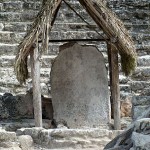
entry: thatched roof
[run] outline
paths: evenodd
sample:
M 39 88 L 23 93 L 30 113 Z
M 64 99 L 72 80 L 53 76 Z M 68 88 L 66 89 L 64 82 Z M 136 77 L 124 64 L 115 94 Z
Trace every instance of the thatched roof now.
M 96 23 L 104 32 L 110 40 L 113 46 L 118 50 L 121 57 L 122 70 L 125 74 L 126 75 L 130 75 L 134 70 L 136 66 L 136 53 L 134 44 L 131 38 L 123 24 L 116 16 L 112 11 L 107 8 L 104 2 L 104 0 L 79 0 L 79 1 Z M 18 81 L 21 83 L 25 82 L 28 77 L 27 61 L 27 57 L 29 54 L 32 49 L 33 51 L 33 44 L 37 42 L 40 35 L 41 36 L 42 34 L 43 45 L 43 49 L 47 49 L 47 47 L 49 39 L 48 34 L 51 29 L 53 23 L 62 0 L 43 0 L 43 4 L 41 9 L 34 21 L 32 27 L 27 34 L 19 46 L 19 49 L 15 64 L 15 70 L 17 77 Z

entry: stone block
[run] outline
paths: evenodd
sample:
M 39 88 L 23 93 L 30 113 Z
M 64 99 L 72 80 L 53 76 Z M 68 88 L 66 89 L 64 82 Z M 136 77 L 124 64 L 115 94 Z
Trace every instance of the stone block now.
M 16 1 L 7 1 L 9 2 L 5 2 L 4 1 L 3 6 L 4 11 L 8 11 L 12 12 L 17 11 L 22 11 L 22 6 L 23 2 L 19 1 L 15 2 Z
M 14 132 L 8 132 L 2 129 L 0 129 L 0 142 L 12 142 L 16 141 L 17 137 L 16 138 L 16 133 Z
M 20 21 L 21 19 L 21 13 L 15 12 L 14 13 L 8 12 L 1 12 L 0 15 L 0 21 L 5 21 L 3 22 L 8 21 L 13 21 L 11 22 L 16 21 Z
M 131 139 L 133 140 L 133 145 L 134 149 L 140 149 L 149 150 L 150 148 L 150 135 L 146 135 L 134 132 L 133 131 Z
M 27 31 L 27 27 L 29 23 L 25 23 L 15 22 L 11 23 L 13 22 L 9 23 L 5 23 L 4 25 L 4 29 L 5 31 L 18 32 L 26 32 Z
M 0 11 L 3 11 L 3 3 L 0 2 Z
M 34 2 L 30 1 L 29 2 L 25 1 L 23 4 L 23 9 L 26 10 L 35 10 L 39 11 L 41 6 L 41 2 L 36 2 L 38 1 Z
M 79 128 L 87 126 L 88 127 L 97 127 L 103 125 L 107 125 L 110 120 L 110 108 L 109 103 L 108 86 L 108 82 L 105 64 L 104 59 L 102 55 L 96 47 L 90 46 L 81 46 L 77 43 L 72 45 L 68 43 L 68 45 L 63 45 L 59 54 L 52 65 L 51 78 L 51 86 L 52 100 L 54 111 L 54 119 L 58 122 L 66 123 L 69 128 Z
M 150 105 L 150 96 L 133 96 L 132 101 L 133 105 L 136 106 L 141 106 Z
M 0 149 L 3 148 L 10 148 L 15 147 L 13 148 L 19 147 L 18 143 L 14 142 L 7 141 L 3 142 L 0 142 Z
M 22 135 L 18 137 L 19 143 L 20 141 L 20 145 L 22 149 L 23 150 L 34 150 L 34 146 L 32 145 L 34 145 L 32 137 L 28 135 Z
M 25 22 L 29 22 L 27 21 L 33 22 L 33 21 L 35 17 L 38 13 L 38 11 L 30 10 L 26 11 L 25 10 L 22 14 L 21 12 L 20 21 Z
M 2 23 L 0 23 L 0 30 L 1 32 L 4 28 L 4 24 Z
M 16 43 L 18 43 L 22 40 L 25 35 L 24 31 L 23 33 L 11 32 L 5 31 L 1 31 L 0 34 L 0 42 L 3 43 L 13 43 L 11 44 Z
M 145 55 L 143 56 L 142 56 L 138 58 L 138 63 L 137 61 L 138 66 L 150 66 L 150 56 L 149 55 Z
M 145 93 L 144 91 L 146 90 L 144 89 L 149 89 L 150 87 L 150 82 L 148 81 L 131 81 L 130 84 L 131 86 L 131 90 L 134 92 L 139 94 L 137 95 L 142 95 L 140 94 Z M 147 96 L 148 96 L 148 95 L 147 94 Z
M 132 79 L 141 80 L 145 81 L 146 80 L 150 79 L 150 68 L 148 67 L 138 67 L 135 71 L 132 76 Z
M 17 48 L 18 44 L 3 44 L 5 43 L 2 44 L 1 42 L 0 47 L 1 51 L 0 49 L 0 55 L 15 55 L 17 52 Z
M 144 111 L 150 107 L 150 105 L 145 105 L 143 106 L 136 106 L 134 107 L 133 105 L 133 120 L 136 120 Z
M 14 65 L 15 56 L 0 56 L 0 67 L 13 67 Z
M 32 91 L 29 91 L 25 94 L 27 95 L 21 95 L 13 96 L 13 95 L 9 93 L 5 93 L 4 95 L 0 97 L 0 114 L 1 114 L 0 118 L 3 119 L 18 119 L 33 118 L 33 96 Z M 48 119 L 52 120 L 53 118 L 53 108 L 51 98 L 46 98 L 48 97 L 41 96 L 42 106 L 42 113 L 43 119 Z

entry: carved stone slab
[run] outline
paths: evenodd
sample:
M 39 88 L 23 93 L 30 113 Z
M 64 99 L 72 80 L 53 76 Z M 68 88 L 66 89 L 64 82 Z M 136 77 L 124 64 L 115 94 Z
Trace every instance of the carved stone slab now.
M 110 108 L 109 97 L 108 84 L 107 73 L 105 65 L 104 58 L 97 48 L 93 46 L 82 46 L 76 43 L 68 43 L 60 47 L 60 52 L 58 56 L 54 61 L 52 65 L 51 76 L 51 84 L 52 100 L 54 112 L 54 119 L 56 119 L 56 122 L 62 122 L 66 123 L 69 128 L 97 127 L 108 124 L 110 120 Z

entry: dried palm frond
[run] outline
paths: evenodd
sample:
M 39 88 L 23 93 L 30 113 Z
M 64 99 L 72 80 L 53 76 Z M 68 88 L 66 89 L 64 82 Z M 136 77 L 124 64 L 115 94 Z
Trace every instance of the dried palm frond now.
M 115 14 L 109 9 L 106 6 L 106 2 L 105 4 L 104 0 L 78 0 L 87 11 L 93 19 L 97 24 L 104 32 L 111 41 L 112 43 L 116 48 L 121 56 L 122 71 L 126 74 L 124 75 L 130 75 L 135 69 L 136 65 L 136 61 L 137 57 L 135 48 L 134 43 L 124 25 L 121 21 L 121 20 L 117 18 Z
M 42 50 L 46 50 L 48 49 L 49 35 L 49 31 L 50 31 L 52 27 L 51 25 L 53 21 L 56 11 L 59 6 L 61 2 L 61 0 L 43 0 L 42 6 L 40 11 L 34 21 L 30 29 L 27 33 L 23 40 L 19 45 L 15 63 L 15 69 L 16 75 L 18 80 L 21 84 L 25 82 L 28 77 L 27 60 L 27 58 L 31 50 L 34 50 L 33 44 L 37 42 L 35 41 L 38 41 L 38 38 L 42 37 Z

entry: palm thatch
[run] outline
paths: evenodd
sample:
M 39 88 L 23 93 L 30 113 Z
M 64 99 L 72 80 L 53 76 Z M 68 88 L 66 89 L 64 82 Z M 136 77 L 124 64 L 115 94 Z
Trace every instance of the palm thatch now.
M 110 41 L 113 45 L 119 52 L 121 56 L 122 71 L 128 76 L 129 75 L 133 72 L 136 66 L 136 53 L 134 44 L 128 32 L 124 26 L 124 25 L 116 16 L 113 12 L 106 7 L 104 0 L 78 0 L 97 24 L 104 32 L 111 41 Z
M 122 71 L 126 74 L 124 75 L 130 75 L 134 70 L 136 66 L 136 53 L 133 41 L 132 40 L 128 33 L 123 24 L 106 6 L 104 2 L 104 0 L 79 0 L 79 1 L 96 23 L 104 32 L 110 40 L 110 41 L 113 45 L 119 52 L 121 56 Z M 17 57 L 16 56 L 15 70 L 17 77 L 18 81 L 21 83 L 26 82 L 24 81 L 28 78 L 27 61 L 27 57 L 29 54 L 32 49 L 33 51 L 32 45 L 37 41 L 39 36 L 42 34 L 43 45 L 43 49 L 47 49 L 48 41 L 48 33 L 50 30 L 52 26 L 53 18 L 54 18 L 62 0 L 43 0 L 43 4 L 41 10 L 37 16 L 34 22 L 32 27 L 22 42 L 19 46 L 19 51 Z
M 48 49 L 49 35 L 49 31 L 51 30 L 55 15 L 57 12 L 57 8 L 60 6 L 61 0 L 43 0 L 42 6 L 40 11 L 34 21 L 31 28 L 26 35 L 23 40 L 19 45 L 18 49 L 18 53 L 16 57 L 15 65 L 15 69 L 16 75 L 18 80 L 21 84 L 25 82 L 28 77 L 27 61 L 27 57 L 30 53 L 30 51 L 34 50 L 33 44 L 35 44 L 41 36 L 42 40 L 42 48 L 43 50 L 47 50 Z

